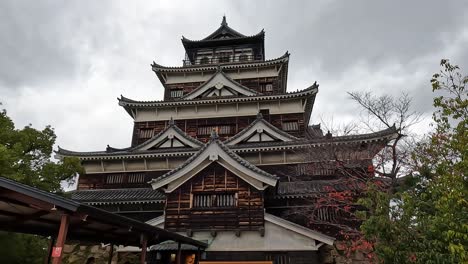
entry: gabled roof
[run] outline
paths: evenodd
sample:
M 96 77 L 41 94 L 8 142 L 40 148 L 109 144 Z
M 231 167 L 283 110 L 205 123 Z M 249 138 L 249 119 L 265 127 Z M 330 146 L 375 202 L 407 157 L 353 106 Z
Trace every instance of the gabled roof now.
M 257 114 L 257 119 L 244 129 L 234 136 L 224 141 L 224 145 L 225 144 L 230 146 L 239 144 L 245 142 L 245 143 L 276 142 L 282 142 L 299 141 L 300 139 L 291 135 L 284 131 L 274 126 L 268 122 L 264 119 L 261 113 Z
M 186 43 L 196 42 L 200 42 L 217 41 L 231 39 L 255 38 L 264 38 L 264 30 L 262 29 L 258 34 L 251 36 L 247 36 L 243 34 L 242 34 L 228 26 L 228 24 L 224 15 L 220 26 L 220 27 L 212 33 L 206 37 L 201 40 L 192 40 L 188 39 L 183 36 L 182 37 L 182 41 L 185 47 Z
M 189 136 L 182 130 L 176 126 L 174 120 L 171 118 L 167 127 L 159 133 L 141 144 L 131 148 L 127 151 L 143 151 L 153 149 L 183 148 L 198 148 L 204 144 L 194 138 Z
M 120 155 L 130 155 L 134 154 L 154 156 L 160 154 L 164 156 L 184 156 L 202 147 L 205 144 L 188 135 L 176 125 L 173 119 L 171 119 L 168 126 L 150 139 L 134 147 L 120 148 L 115 148 L 108 146 L 105 151 L 78 152 L 64 149 L 59 146 L 57 151 L 55 152 L 59 158 L 65 156 L 75 156 L 79 157 L 88 156 L 99 156 L 116 157 Z
M 239 156 L 233 152 L 219 140 L 217 133 L 213 131 L 210 141 L 195 154 L 178 167 L 155 179 L 150 182 L 155 190 L 167 185 L 165 191 L 169 193 L 173 191 L 192 177 L 212 163 L 216 162 L 227 169 L 231 171 L 257 189 L 262 190 L 269 186 L 275 186 L 277 181 L 277 177 L 269 173 L 262 170 Z
M 256 91 L 244 86 L 237 82 L 232 79 L 225 74 L 219 66 L 217 71 L 212 77 L 195 89 L 189 93 L 180 98 L 184 100 L 188 100 L 200 98 L 205 98 L 223 96 L 236 96 L 240 95 L 247 96 L 259 95 L 260 93 Z
M 376 132 L 365 134 L 330 137 L 323 136 L 310 139 L 300 139 L 296 141 L 258 142 L 246 142 L 242 144 L 231 145 L 229 139 L 224 142 L 224 145 L 236 153 L 247 153 L 263 151 L 274 151 L 294 149 L 313 148 L 318 148 L 330 145 L 337 145 L 348 146 L 352 148 L 357 144 L 365 143 L 376 144 L 380 144 L 396 138 L 397 132 L 395 127 L 392 127 Z M 59 147 L 56 152 L 58 157 L 70 156 L 79 157 L 83 160 L 101 160 L 137 158 L 166 157 L 175 157 L 173 156 L 184 157 L 191 156 L 197 153 L 200 148 L 195 149 L 193 148 L 155 149 L 151 149 L 146 151 L 138 151 L 132 152 L 128 151 L 130 148 L 111 151 L 79 152 L 63 149 Z M 237 136 L 231 138 L 233 141 Z
M 314 83 L 314 84 L 307 88 L 303 90 L 281 94 L 267 95 L 254 95 L 241 97 L 237 97 L 215 98 L 216 99 L 208 98 L 187 100 L 171 101 L 158 100 L 154 101 L 139 101 L 130 99 L 123 96 L 118 98 L 119 104 L 125 108 L 134 108 L 157 107 L 177 106 L 184 105 L 198 105 L 202 104 L 225 103 L 248 102 L 263 100 L 262 101 L 285 99 L 289 99 L 302 97 L 315 96 L 318 91 L 318 84 Z M 309 100 L 309 102 L 313 103 L 313 100 Z
M 69 192 L 71 196 L 71 199 L 84 203 L 93 205 L 106 204 L 117 204 L 140 203 L 165 203 L 165 196 L 162 192 L 148 188 L 127 188 L 125 189 L 101 189 L 79 190 Z
M 291 53 L 287 52 L 280 57 L 272 59 L 263 61 L 233 62 L 219 65 L 211 64 L 199 64 L 187 66 L 174 66 L 170 67 L 161 65 L 153 61 L 151 65 L 152 69 L 155 73 L 162 72 L 183 72 L 204 71 L 215 70 L 219 67 L 224 70 L 232 69 L 247 68 L 254 68 L 274 65 L 288 62 L 290 54 Z

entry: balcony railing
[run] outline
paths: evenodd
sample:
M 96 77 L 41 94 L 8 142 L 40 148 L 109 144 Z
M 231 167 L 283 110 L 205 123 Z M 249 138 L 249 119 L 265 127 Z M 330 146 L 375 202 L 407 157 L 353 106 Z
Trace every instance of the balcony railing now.
M 253 61 L 262 61 L 264 56 L 260 55 L 234 55 L 236 56 L 230 55 L 220 55 L 222 56 L 209 57 L 205 57 L 199 58 L 192 60 L 187 59 L 183 60 L 183 65 L 186 66 L 201 65 L 218 64 L 239 63 Z

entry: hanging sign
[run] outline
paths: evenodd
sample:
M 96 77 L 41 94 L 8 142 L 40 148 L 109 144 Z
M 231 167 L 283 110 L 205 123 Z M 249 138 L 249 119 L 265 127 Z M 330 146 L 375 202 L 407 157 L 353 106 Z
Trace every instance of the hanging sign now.
M 61 256 L 62 248 L 63 247 L 53 247 L 52 253 L 52 257 L 59 257 Z

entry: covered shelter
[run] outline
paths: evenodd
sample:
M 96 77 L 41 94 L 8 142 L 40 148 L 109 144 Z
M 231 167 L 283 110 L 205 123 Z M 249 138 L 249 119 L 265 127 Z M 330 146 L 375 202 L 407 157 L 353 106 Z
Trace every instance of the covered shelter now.
M 190 245 L 200 250 L 206 248 L 207 244 L 163 229 L 97 208 L 54 194 L 2 177 L 0 177 L 0 230 L 14 232 L 50 236 L 55 240 L 55 245 L 49 249 L 49 258 L 52 254 L 52 263 L 56 264 L 61 263 L 63 246 L 67 240 L 74 240 L 86 242 L 107 243 L 114 245 L 136 246 L 142 248 L 140 262 L 145 264 L 146 252 L 148 245 L 155 245 L 165 241 L 173 241 L 177 243 L 179 249 L 183 245 Z M 111 263 L 112 251 L 108 262 Z

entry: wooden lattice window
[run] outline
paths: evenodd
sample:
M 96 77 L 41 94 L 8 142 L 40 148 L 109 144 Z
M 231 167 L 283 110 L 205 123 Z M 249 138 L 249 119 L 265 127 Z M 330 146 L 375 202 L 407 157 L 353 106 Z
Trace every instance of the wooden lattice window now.
M 220 193 L 218 194 L 193 194 L 192 204 L 192 208 L 200 208 L 221 207 L 233 207 L 237 206 L 237 193 Z
M 260 84 L 260 90 L 263 92 L 272 92 L 273 90 L 273 84 L 271 83 L 262 83 L 264 84 Z
M 207 135 L 211 135 L 212 131 L 217 131 L 218 134 L 223 135 L 227 135 L 234 134 L 235 125 L 209 125 L 207 126 L 199 126 L 197 135 L 202 136 Z
M 239 55 L 239 61 L 247 61 L 249 58 L 249 56 L 245 54 L 241 54 L 243 55 Z
M 154 129 L 150 128 L 141 128 L 139 131 L 139 138 L 143 139 L 147 139 L 151 138 L 154 134 Z
M 123 183 L 124 175 L 122 174 L 111 174 L 106 176 L 106 183 L 109 184 L 118 184 Z
M 199 64 L 208 64 L 209 62 L 209 58 L 208 57 L 204 57 L 199 60 Z
M 145 181 L 145 174 L 143 173 L 131 173 L 133 174 L 129 174 L 128 177 L 127 182 L 130 183 L 144 183 Z
M 298 121 L 283 121 L 282 124 L 282 129 L 285 131 L 295 131 L 299 130 L 299 125 Z
M 231 53 L 229 52 L 220 52 L 218 56 L 218 59 L 219 63 L 223 63 L 230 62 Z
M 178 98 L 183 96 L 183 90 L 181 89 L 173 89 L 175 90 L 171 90 L 171 98 Z

